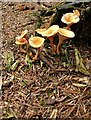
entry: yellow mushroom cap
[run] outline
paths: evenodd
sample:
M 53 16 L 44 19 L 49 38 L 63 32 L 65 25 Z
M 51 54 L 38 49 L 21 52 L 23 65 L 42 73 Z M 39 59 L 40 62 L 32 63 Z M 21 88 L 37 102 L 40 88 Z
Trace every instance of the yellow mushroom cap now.
M 64 28 L 59 28 L 58 33 L 62 35 L 63 36 L 67 37 L 68 38 L 73 38 L 75 35 L 73 31 L 68 30 Z
M 74 15 L 79 17 L 80 15 L 79 11 L 77 10 L 73 10 L 73 13 Z
M 15 43 L 19 45 L 23 45 L 23 44 L 27 43 L 27 42 L 26 38 L 21 38 L 21 40 L 19 35 L 19 39 L 17 36 L 16 38 L 16 42 Z
M 43 32 L 42 36 L 48 37 L 52 36 L 56 34 L 59 28 L 59 26 L 57 25 L 53 25 L 49 28 L 44 32 Z
M 26 30 L 22 32 L 21 35 L 16 37 L 16 42 L 14 43 L 21 45 L 25 44 L 26 42 L 27 44 L 27 39 L 24 37 L 27 33 L 29 31 Z
M 75 16 L 75 13 L 67 13 L 63 15 L 61 19 L 62 22 L 66 24 L 77 23 L 80 19 L 78 15 L 77 17 L 77 13 Z
M 38 29 L 34 31 L 38 32 L 36 33 L 43 34 L 44 31 L 45 33 L 46 29 Z
M 15 38 L 17 39 L 18 39 L 18 40 L 23 38 L 27 33 L 29 31 L 25 30 L 26 31 L 22 31 L 21 35 Z
M 27 34 L 28 30 L 24 30 L 26 31 L 22 31 L 21 36 L 21 38 L 25 36 Z
M 43 44 L 45 39 L 41 37 L 39 37 L 35 36 L 37 37 L 32 37 L 29 39 L 29 43 L 32 47 L 37 48 L 41 47 Z

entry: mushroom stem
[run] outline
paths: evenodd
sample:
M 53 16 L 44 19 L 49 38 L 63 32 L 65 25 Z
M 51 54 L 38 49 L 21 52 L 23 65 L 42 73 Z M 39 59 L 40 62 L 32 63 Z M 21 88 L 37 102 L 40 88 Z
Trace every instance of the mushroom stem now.
M 33 62 L 35 62 L 37 59 L 40 52 L 40 46 L 39 49 L 38 47 L 35 55 L 32 61 Z
M 71 23 L 67 25 L 67 29 L 70 30 L 70 28 L 73 23 Z
M 31 51 L 29 54 L 29 55 L 32 59 L 33 57 L 33 55 Z
M 59 42 L 57 46 L 57 53 L 59 56 L 60 52 L 60 47 L 63 42 L 63 41 L 67 39 L 67 37 L 63 36 L 59 34 L 58 33 L 59 41 Z
M 27 42 L 26 47 L 26 51 L 28 51 L 29 45 L 30 47 L 29 42 Z
M 59 56 L 60 52 L 60 47 L 63 41 L 61 40 L 59 40 L 59 42 L 57 46 L 57 53 Z
M 52 37 L 49 37 L 51 48 L 52 46 L 52 52 L 55 53 L 56 49 L 55 45 L 53 44 L 53 40 L 54 36 L 50 36 Z
M 20 52 L 26 53 L 26 52 L 22 47 L 22 45 L 19 45 L 18 47 Z

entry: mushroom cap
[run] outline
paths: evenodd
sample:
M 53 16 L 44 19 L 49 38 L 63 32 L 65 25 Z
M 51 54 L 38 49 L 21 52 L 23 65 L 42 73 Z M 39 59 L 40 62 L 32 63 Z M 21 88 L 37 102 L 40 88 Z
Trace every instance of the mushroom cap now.
M 37 48 L 41 47 L 43 44 L 45 39 L 41 37 L 39 37 L 35 36 L 37 37 L 32 37 L 29 39 L 29 43 L 32 47 Z
M 16 42 L 15 43 L 19 45 L 23 45 L 23 44 L 27 43 L 27 42 L 26 38 L 21 38 L 21 40 L 19 35 L 19 39 L 17 36 L 16 38 Z
M 44 32 L 43 32 L 42 36 L 49 37 L 50 37 L 56 34 L 59 28 L 59 26 L 57 25 L 53 25 L 49 28 Z
M 77 10 L 73 10 L 73 13 L 74 15 L 79 17 L 80 15 L 79 11 Z
M 26 30 L 24 31 L 22 31 L 21 35 L 16 37 L 16 42 L 14 43 L 21 45 L 22 45 L 26 43 L 27 43 L 27 39 L 24 37 L 27 33 L 29 31 Z
M 58 32 L 59 34 L 68 38 L 73 38 L 75 35 L 73 31 L 68 30 L 64 28 L 59 28 Z
M 24 30 L 26 31 L 22 31 L 20 38 L 21 36 L 21 38 L 25 36 L 27 34 L 28 30 Z
M 76 23 L 80 20 L 79 16 L 77 16 L 78 13 L 67 13 L 63 15 L 61 19 L 62 22 L 66 24 Z M 76 11 L 75 10 L 75 12 L 76 12 Z M 75 15 L 75 14 L 76 14 L 77 15 Z
M 46 29 L 38 29 L 34 31 L 36 31 L 36 32 L 42 35 L 44 31 L 45 33 Z

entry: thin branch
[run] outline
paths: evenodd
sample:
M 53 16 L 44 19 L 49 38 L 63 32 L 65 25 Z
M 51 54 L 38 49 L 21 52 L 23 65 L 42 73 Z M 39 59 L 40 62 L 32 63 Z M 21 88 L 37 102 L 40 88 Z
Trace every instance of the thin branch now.
M 40 59 L 47 64 L 50 68 L 54 69 L 54 68 L 51 62 L 50 62 L 44 57 L 42 53 L 40 53 L 39 56 Z M 32 48 L 31 47 L 31 51 L 35 54 L 36 54 L 36 50 Z

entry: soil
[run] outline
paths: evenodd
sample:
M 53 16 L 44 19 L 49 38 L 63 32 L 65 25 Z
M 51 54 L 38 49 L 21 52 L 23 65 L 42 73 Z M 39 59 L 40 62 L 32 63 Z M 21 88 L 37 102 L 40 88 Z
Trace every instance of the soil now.
M 68 63 L 65 68 L 65 63 L 66 62 L 60 61 L 64 59 L 59 55 L 60 56 L 52 55 L 51 54 L 51 49 L 48 45 L 50 44 L 46 42 L 46 45 L 43 50 L 43 55 L 47 57 L 46 58 L 53 66 L 53 68 L 50 67 L 50 65 L 45 64 L 45 62 L 39 58 L 35 63 L 29 63 L 29 65 L 26 65 L 25 60 L 27 55 L 20 52 L 19 53 L 18 47 L 15 43 L 15 40 L 16 36 L 20 35 L 22 31 L 26 30 L 27 28 L 28 32 L 28 39 L 31 35 L 35 35 L 35 28 L 36 30 L 35 24 L 38 18 L 39 17 L 33 14 L 35 11 L 35 13 L 39 11 L 44 7 L 46 9 L 50 8 L 51 6 L 55 4 L 56 3 L 42 3 L 44 4 L 25 2 L 5 2 L 3 3 L 2 4 L 2 38 L 3 36 L 2 43 L 2 98 L 1 105 L 2 113 L 0 117 L 2 118 L 11 119 L 15 118 L 16 119 L 20 119 L 20 118 L 24 119 L 28 118 L 29 119 L 41 119 L 39 120 L 50 118 L 57 118 L 61 119 L 62 118 L 64 119 L 69 118 L 75 120 L 76 118 L 87 119 L 91 120 L 91 76 L 89 75 L 85 75 L 78 71 L 77 73 L 75 70 L 76 66 L 75 65 L 71 66 L 67 66 L 68 65 Z M 84 47 L 79 45 L 78 49 L 82 56 L 83 60 L 84 63 L 88 64 L 88 68 L 90 69 L 91 63 L 91 50 L 90 46 L 84 46 Z M 9 53 L 9 52 L 13 54 L 14 59 L 13 63 L 15 63 L 18 59 L 19 63 L 15 69 L 16 70 L 8 70 L 6 66 L 5 59 L 5 54 Z M 71 58 L 74 62 L 75 53 L 74 55 L 74 45 L 70 42 L 64 42 L 68 44 L 69 44 L 69 49 Z M 61 47 L 62 53 L 63 56 L 65 49 Z M 90 65 L 88 61 L 88 59 L 90 61 Z

